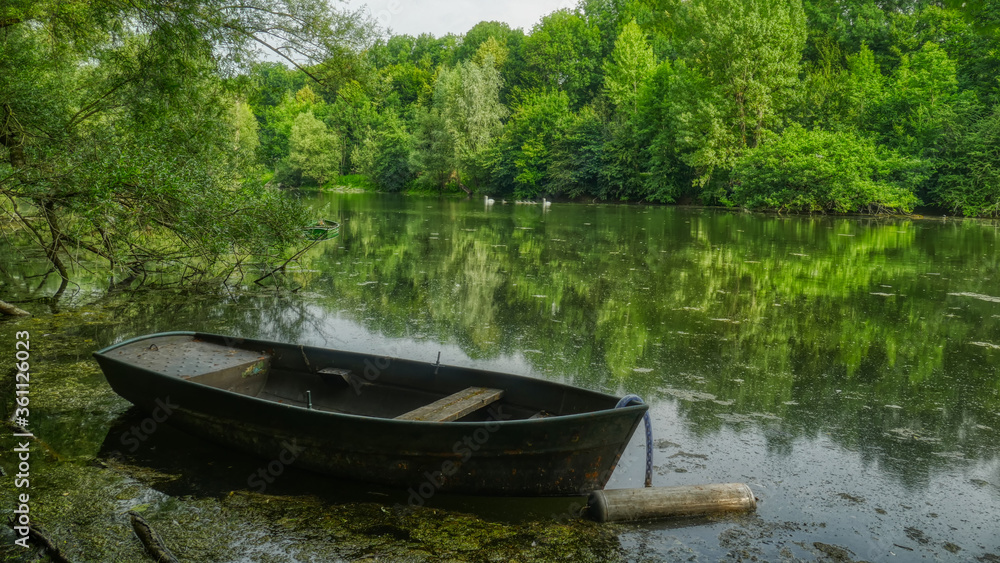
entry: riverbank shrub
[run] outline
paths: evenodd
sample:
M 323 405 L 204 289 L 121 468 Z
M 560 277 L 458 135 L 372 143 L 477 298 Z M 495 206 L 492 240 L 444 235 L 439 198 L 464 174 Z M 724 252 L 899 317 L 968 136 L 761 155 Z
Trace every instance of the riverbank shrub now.
M 570 99 L 567 93 L 556 91 L 528 94 L 514 109 L 502 131 L 490 148 L 486 156 L 486 166 L 489 172 L 488 180 L 484 186 L 485 192 L 491 195 L 512 196 L 521 199 L 535 198 L 552 190 L 552 176 L 549 170 L 554 157 L 559 158 L 553 151 L 556 140 L 564 136 L 566 125 L 572 114 L 570 110 Z
M 924 178 L 921 162 L 876 145 L 871 141 L 847 131 L 808 130 L 795 124 L 778 136 L 773 137 L 737 160 L 733 170 L 731 191 L 728 198 L 731 203 L 745 208 L 813 212 L 903 212 L 907 213 L 920 203 L 913 190 Z
M 367 177 L 376 190 L 390 192 L 401 192 L 415 181 L 416 175 L 410 163 L 410 155 L 412 151 L 413 139 L 399 119 L 392 115 L 387 120 L 388 124 L 377 129 L 369 129 L 361 143 L 352 150 L 352 160 L 358 172 Z
M 287 159 L 289 167 L 298 172 L 302 178 L 314 181 L 318 186 L 337 174 L 338 166 L 342 156 L 341 143 L 335 132 L 331 131 L 324 123 L 315 117 L 311 110 L 297 115 L 294 121 L 289 139 L 289 155 Z
M 948 210 L 967 216 L 1000 216 L 1000 107 L 990 114 L 979 120 L 963 134 L 952 151 L 940 160 L 938 181 L 930 193 L 935 203 Z

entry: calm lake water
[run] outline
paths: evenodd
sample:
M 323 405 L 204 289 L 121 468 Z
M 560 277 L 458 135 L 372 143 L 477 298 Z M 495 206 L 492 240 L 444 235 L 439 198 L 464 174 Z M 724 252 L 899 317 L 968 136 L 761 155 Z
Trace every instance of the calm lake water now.
M 368 194 L 307 195 L 318 216 L 342 221 L 341 237 L 318 245 L 285 274 L 282 291 L 238 291 L 220 296 L 194 296 L 170 290 L 107 295 L 85 274 L 55 309 L 29 300 L 53 293 L 55 280 L 30 277 L 45 271 L 45 263 L 8 247 L 0 251 L 0 297 L 36 312 L 32 319 L 0 321 L 2 345 L 10 351 L 15 331 L 30 330 L 35 345 L 33 428 L 49 449 L 37 453 L 37 520 L 80 560 L 141 557 L 141 548 L 115 546 L 132 540 L 125 511 L 138 506 L 185 561 L 294 561 L 318 557 L 429 560 L 545 560 L 565 554 L 578 559 L 677 560 L 1000 561 L 1000 234 L 997 223 L 947 219 L 791 217 L 688 208 L 557 203 L 550 207 Z M 260 463 L 163 428 L 117 459 L 121 434 L 143 419 L 110 391 L 88 353 L 122 339 L 162 330 L 204 330 L 435 361 L 524 374 L 615 393 L 637 393 L 651 404 L 655 445 L 654 486 L 744 481 L 760 499 L 755 515 L 619 526 L 563 526 L 567 507 L 558 503 L 431 498 L 429 509 L 392 515 L 399 492 L 334 482 L 292 469 L 262 495 L 254 494 L 245 479 Z M 637 432 L 608 488 L 642 487 L 644 454 L 642 432 Z M 304 514 L 344 522 L 317 530 Z M 16 561 L 24 553 L 0 549 L 0 555 Z M 9 476 L 14 466 L 6 455 L 0 461 Z

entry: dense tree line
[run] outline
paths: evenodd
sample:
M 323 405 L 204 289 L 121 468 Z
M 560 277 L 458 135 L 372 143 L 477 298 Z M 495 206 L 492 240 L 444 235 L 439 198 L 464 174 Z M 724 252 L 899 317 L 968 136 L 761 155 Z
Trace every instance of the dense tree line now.
M 1000 51 L 995 27 L 1000 23 L 1000 1 L 966 3 L 924 0 L 581 0 L 577 7 L 547 14 L 528 33 L 497 22 L 481 22 L 463 35 L 393 35 L 364 50 L 355 80 L 332 89 L 306 85 L 301 73 L 277 64 L 260 65 L 251 76 L 261 93 L 252 103 L 261 127 L 261 157 L 283 184 L 322 183 L 336 174 L 359 174 L 380 190 L 428 189 L 463 190 L 504 198 L 581 197 L 631 201 L 688 202 L 795 211 L 908 212 L 922 204 L 965 215 L 1000 215 L 1000 82 Z M 320 120 L 327 128 L 303 126 Z

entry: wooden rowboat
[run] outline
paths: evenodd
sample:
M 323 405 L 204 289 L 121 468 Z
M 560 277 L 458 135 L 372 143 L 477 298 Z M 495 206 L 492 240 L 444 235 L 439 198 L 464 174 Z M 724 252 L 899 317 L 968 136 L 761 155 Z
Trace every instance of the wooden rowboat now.
M 320 220 L 310 222 L 303 230 L 304 236 L 309 240 L 319 241 L 326 240 L 337 237 L 339 234 L 340 224 L 335 221 L 327 219 L 318 219 Z
M 138 337 L 93 353 L 115 392 L 160 420 L 195 435 L 281 463 L 347 478 L 409 488 L 426 499 L 436 492 L 515 496 L 584 494 L 604 487 L 648 406 L 641 404 L 616 408 L 619 397 L 554 382 L 501 373 L 350 352 L 192 332 L 171 332 Z

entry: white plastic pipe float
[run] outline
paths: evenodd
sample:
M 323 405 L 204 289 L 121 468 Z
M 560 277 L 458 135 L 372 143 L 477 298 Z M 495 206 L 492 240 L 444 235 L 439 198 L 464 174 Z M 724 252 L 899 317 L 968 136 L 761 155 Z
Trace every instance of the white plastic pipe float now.
M 747 485 L 738 483 L 686 486 L 602 490 L 590 492 L 587 513 L 590 518 L 599 522 L 622 521 L 689 516 L 698 516 L 729 512 L 754 511 L 756 507 L 756 500 L 751 490 Z

